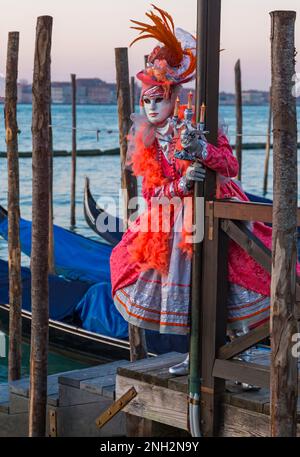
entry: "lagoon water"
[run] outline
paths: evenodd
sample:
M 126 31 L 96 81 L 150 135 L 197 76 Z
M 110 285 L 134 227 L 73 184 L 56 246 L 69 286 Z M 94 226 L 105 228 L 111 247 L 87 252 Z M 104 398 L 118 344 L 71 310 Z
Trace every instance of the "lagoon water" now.
M 76 196 L 77 210 L 77 217 L 76 230 L 85 236 L 97 238 L 87 225 L 83 215 L 83 199 L 84 177 L 89 176 L 93 195 L 97 198 L 114 198 L 118 206 L 118 200 L 120 184 L 120 169 L 119 156 L 103 156 L 99 157 L 77 157 L 77 192 Z M 77 109 L 77 149 L 108 149 L 118 147 L 118 129 L 117 106 L 91 105 L 79 105 Z M 71 158 L 57 157 L 54 160 L 54 210 L 55 224 L 68 228 L 70 216 L 70 190 Z M 243 168 L 242 178 L 243 186 L 246 191 L 262 195 L 264 160 L 265 150 L 245 150 L 243 154 Z M 268 116 L 268 106 L 245 106 L 244 111 L 244 135 L 243 142 L 248 143 L 265 141 Z M 71 150 L 71 106 L 63 105 L 53 105 L 52 110 L 53 140 L 55 150 Z M 20 188 L 21 214 L 23 218 L 31 219 L 31 158 L 20 159 Z M 21 132 L 19 136 L 19 151 L 31 151 L 31 105 L 20 105 L 18 109 L 18 122 Z M 220 117 L 225 120 L 228 125 L 229 138 L 234 142 L 235 136 L 235 108 L 231 106 L 220 106 Z M 7 206 L 7 168 L 6 159 L 0 158 L 0 205 Z M 5 151 L 5 136 L 3 114 L 0 124 L 0 151 Z M 7 243 L 0 238 L 0 259 L 7 259 Z M 62 364 L 56 359 L 50 360 L 50 372 L 59 371 Z M 272 198 L 272 155 L 271 153 L 269 176 L 269 190 L 267 197 Z M 6 367 L 5 363 L 0 366 L 0 382 L 6 379 Z M 22 261 L 23 265 L 29 265 L 29 259 L 23 256 Z M 96 134 L 96 130 L 100 130 L 99 141 Z M 300 123 L 300 107 L 298 107 L 298 118 Z M 24 368 L 26 373 L 27 363 Z

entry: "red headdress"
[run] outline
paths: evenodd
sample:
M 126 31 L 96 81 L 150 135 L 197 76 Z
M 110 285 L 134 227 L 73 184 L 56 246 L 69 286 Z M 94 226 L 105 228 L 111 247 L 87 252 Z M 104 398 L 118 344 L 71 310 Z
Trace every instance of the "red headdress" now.
M 195 77 L 196 63 L 196 40 L 191 34 L 179 28 L 175 29 L 172 17 L 165 11 L 153 5 L 154 10 L 158 11 L 159 15 L 152 11 L 145 15 L 152 20 L 153 24 L 148 24 L 132 20 L 136 26 L 130 28 L 140 31 L 139 36 L 131 44 L 131 45 L 140 40 L 148 38 L 158 39 L 159 43 L 149 56 L 146 68 L 137 74 L 137 78 L 142 81 L 143 86 L 163 86 L 167 96 L 170 90 L 170 86 L 180 85 L 189 81 Z

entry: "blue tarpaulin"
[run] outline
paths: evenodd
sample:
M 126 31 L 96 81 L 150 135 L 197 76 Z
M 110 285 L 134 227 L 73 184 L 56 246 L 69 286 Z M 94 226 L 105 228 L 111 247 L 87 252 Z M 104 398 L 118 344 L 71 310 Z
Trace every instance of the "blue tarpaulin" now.
M 107 336 L 119 338 L 128 338 L 128 325 L 115 307 L 111 294 L 109 259 L 112 247 L 83 237 L 55 225 L 54 229 L 55 251 L 55 266 L 58 276 L 49 276 L 49 307 L 50 317 L 55 320 L 61 321 L 68 316 L 75 314 L 81 319 L 83 329 Z M 172 351 L 187 352 L 188 348 L 188 338 L 180 335 L 162 335 L 152 331 L 146 331 L 146 338 L 149 351 L 159 354 Z M 22 267 L 22 293 L 23 299 L 22 308 L 31 312 L 31 274 L 29 268 Z M 8 278 L 8 263 L 0 259 L 0 303 L 8 304 L 9 283 Z M 30 256 L 31 248 L 31 222 L 20 219 L 20 235 L 22 252 Z M 0 218 L 0 236 L 7 240 L 7 217 Z
M 95 283 L 105 281 L 110 281 L 110 277 L 109 260 L 112 249 L 109 245 L 89 239 L 58 226 L 54 225 L 54 246 L 55 270 L 57 274 L 71 280 L 79 280 L 84 282 Z M 21 251 L 30 257 L 31 251 L 31 222 L 21 219 L 20 222 L 20 233 Z M 0 236 L 7 240 L 8 236 L 8 223 L 7 216 L 0 221 Z
M 72 315 L 75 307 L 88 290 L 90 286 L 90 284 L 84 282 L 67 280 L 61 277 L 49 275 L 49 310 L 50 318 L 60 321 L 67 317 Z M 21 271 L 22 279 L 22 307 L 24 310 L 31 311 L 31 273 L 29 268 L 22 267 Z M 9 296 L 8 263 L 0 259 L 0 303 L 5 304 L 9 303 Z
M 113 336 L 119 338 L 128 338 L 128 323 L 123 318 L 114 305 L 111 293 L 111 283 L 97 283 L 91 287 L 81 300 L 76 306 L 75 311 L 80 318 L 84 329 L 107 336 Z

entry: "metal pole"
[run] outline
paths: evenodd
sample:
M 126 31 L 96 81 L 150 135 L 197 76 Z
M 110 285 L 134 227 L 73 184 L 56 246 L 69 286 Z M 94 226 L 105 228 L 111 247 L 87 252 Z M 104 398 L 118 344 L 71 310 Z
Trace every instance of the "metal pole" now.
M 295 72 L 295 41 L 294 31 L 296 15 L 295 11 L 273 11 L 271 16 L 272 93 L 273 113 L 273 130 L 274 134 L 273 149 L 274 166 L 273 179 L 273 217 L 272 252 L 271 309 L 271 423 L 271 436 L 286 437 L 296 436 L 297 420 L 297 405 L 298 383 L 297 356 L 292 352 L 293 343 L 293 335 L 297 334 L 297 322 L 295 318 L 296 298 L 297 225 L 297 128 L 296 99 L 292 93 L 293 79 Z
M 22 331 L 21 309 L 22 305 L 21 253 L 20 247 L 19 226 L 20 213 L 19 198 L 19 172 L 18 149 L 17 99 L 17 87 L 18 65 L 19 43 L 19 32 L 10 32 L 8 36 L 7 58 L 6 71 L 5 106 L 5 120 L 7 155 L 8 177 L 8 237 L 9 259 L 9 358 L 9 372 L 8 379 L 11 381 L 19 379 L 21 375 Z

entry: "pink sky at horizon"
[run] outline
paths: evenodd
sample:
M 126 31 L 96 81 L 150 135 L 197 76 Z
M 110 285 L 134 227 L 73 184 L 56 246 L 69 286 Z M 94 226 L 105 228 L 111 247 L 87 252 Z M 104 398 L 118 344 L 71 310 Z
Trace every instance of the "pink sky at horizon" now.
M 145 21 L 145 12 L 150 9 L 150 0 L 114 0 L 110 2 L 103 0 L 27 0 L 23 2 L 15 0 L 2 0 L 2 13 L 0 19 L 0 73 L 5 74 L 5 66 L 7 39 L 7 33 L 16 29 L 20 32 L 19 78 L 31 81 L 33 60 L 36 17 L 43 14 L 48 14 L 54 17 L 52 53 L 52 80 L 69 80 L 71 73 L 76 73 L 78 77 L 98 77 L 111 83 L 115 80 L 114 47 L 127 46 L 136 35 L 130 28 L 130 18 Z M 270 10 L 288 9 L 297 11 L 296 32 L 296 47 L 300 45 L 300 0 L 222 0 L 222 13 L 221 48 L 226 48 L 221 54 L 220 90 L 234 91 L 234 77 L 233 68 L 237 59 L 241 58 L 243 85 L 243 89 L 254 89 L 267 90 L 270 84 Z M 196 28 L 196 0 L 186 0 L 175 3 L 171 0 L 158 0 L 155 4 L 171 13 L 175 21 L 175 25 L 194 33 Z M 143 56 L 151 51 L 155 44 L 154 40 L 145 40 L 137 44 L 129 50 L 130 74 L 138 73 L 143 64 Z M 296 68 L 300 73 L 300 64 L 296 63 Z

